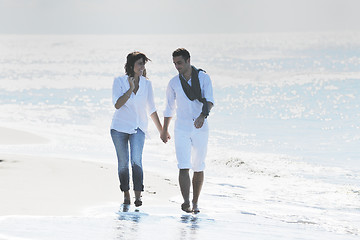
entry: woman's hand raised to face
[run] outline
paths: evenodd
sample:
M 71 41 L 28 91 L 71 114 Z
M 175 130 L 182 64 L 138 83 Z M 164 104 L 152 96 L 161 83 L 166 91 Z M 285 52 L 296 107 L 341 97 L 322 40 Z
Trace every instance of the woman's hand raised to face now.
M 128 79 L 128 83 L 129 81 L 131 91 L 133 91 L 135 88 L 135 77 L 130 77 L 129 75 Z

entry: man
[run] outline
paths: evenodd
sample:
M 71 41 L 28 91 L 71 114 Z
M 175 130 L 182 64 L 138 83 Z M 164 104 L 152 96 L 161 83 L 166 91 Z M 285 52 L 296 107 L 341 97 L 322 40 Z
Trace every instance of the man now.
M 190 64 L 190 53 L 185 48 L 179 48 L 172 53 L 173 61 L 176 68 L 180 74 L 171 79 L 168 85 L 166 93 L 167 100 L 164 115 L 164 123 L 161 138 L 165 144 L 170 138 L 168 131 L 168 127 L 176 109 L 175 136 L 175 145 L 179 171 L 179 183 L 184 202 L 181 206 L 181 209 L 186 212 L 199 213 L 198 201 L 204 179 L 205 160 L 207 151 L 208 137 L 208 128 L 207 117 L 214 103 L 212 86 L 210 78 L 204 71 L 198 70 Z M 193 189 L 192 208 L 190 206 L 190 188 L 191 184 L 189 172 L 191 168 L 194 172 L 192 180 Z

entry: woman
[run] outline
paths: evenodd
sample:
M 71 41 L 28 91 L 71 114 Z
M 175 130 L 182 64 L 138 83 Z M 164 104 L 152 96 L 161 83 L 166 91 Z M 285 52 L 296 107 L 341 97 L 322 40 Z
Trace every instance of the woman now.
M 137 52 L 133 52 L 127 55 L 127 61 L 125 65 L 125 76 L 115 78 L 113 83 L 112 96 L 113 103 L 116 109 L 112 119 L 111 130 L 111 136 L 116 150 L 118 161 L 118 174 L 120 182 L 120 188 L 124 193 L 124 204 L 130 204 L 129 167 L 129 143 L 130 145 L 130 157 L 132 169 L 133 188 L 135 195 L 135 201 L 134 203 L 137 207 L 142 205 L 141 194 L 144 188 L 143 183 L 142 154 L 148 122 L 148 113 L 149 113 L 160 134 L 162 127 L 155 108 L 152 85 L 150 81 L 146 78 L 145 64 L 150 60 L 143 53 Z

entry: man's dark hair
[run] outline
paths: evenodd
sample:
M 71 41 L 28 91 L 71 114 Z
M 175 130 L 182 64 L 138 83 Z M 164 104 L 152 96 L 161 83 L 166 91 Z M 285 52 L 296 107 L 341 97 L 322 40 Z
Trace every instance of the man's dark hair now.
M 172 55 L 173 57 L 182 56 L 186 62 L 190 57 L 190 53 L 184 48 L 179 48 L 175 50 Z
M 127 61 L 124 68 L 125 68 L 125 73 L 129 76 L 133 77 L 135 73 L 134 72 L 134 65 L 137 60 L 142 59 L 143 59 L 145 65 L 148 61 L 152 61 L 150 59 L 146 57 L 146 55 L 140 52 L 134 51 L 136 52 L 129 53 L 127 56 Z M 144 70 L 143 75 L 145 78 L 146 76 L 146 70 Z

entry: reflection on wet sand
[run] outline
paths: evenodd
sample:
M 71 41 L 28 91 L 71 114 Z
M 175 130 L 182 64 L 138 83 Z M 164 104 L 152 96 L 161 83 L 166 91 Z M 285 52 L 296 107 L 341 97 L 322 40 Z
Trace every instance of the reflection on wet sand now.
M 145 208 L 137 209 L 130 205 L 122 205 L 117 213 L 117 218 L 115 222 L 116 239 L 149 239 L 153 238 L 168 239 L 176 239 L 180 240 L 191 239 L 197 239 L 211 235 L 214 229 L 212 227 L 215 220 L 203 214 L 181 214 L 171 209 L 147 209 Z
M 180 219 L 180 221 L 182 224 L 180 230 L 179 240 L 189 239 L 193 239 L 196 237 L 197 233 L 200 228 L 199 224 L 199 220 L 197 216 L 191 215 L 182 215 Z
M 116 239 L 137 239 L 138 237 L 139 230 L 142 217 L 147 216 L 149 215 L 142 213 L 140 213 L 138 209 L 133 210 L 135 211 L 130 211 L 130 205 L 124 204 L 122 204 L 119 210 L 117 220 L 119 220 L 119 225 L 118 223 L 116 227 L 117 237 Z

